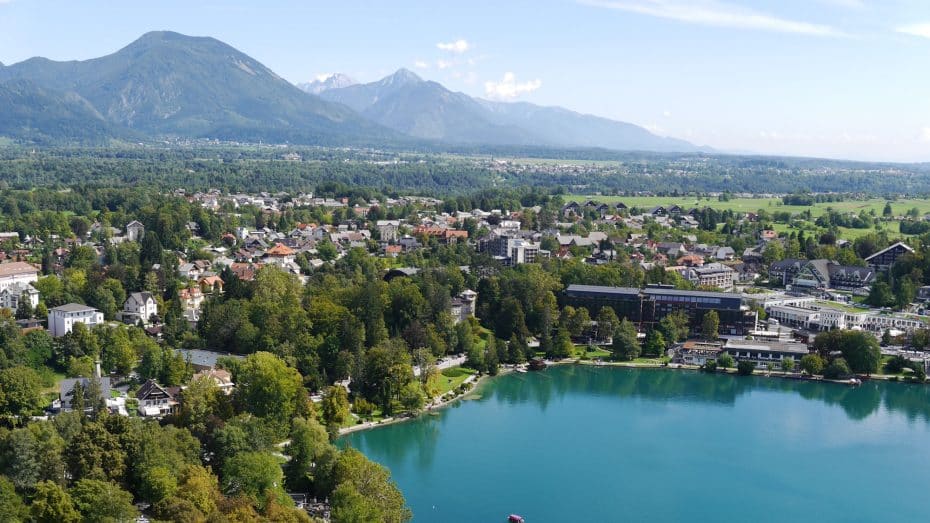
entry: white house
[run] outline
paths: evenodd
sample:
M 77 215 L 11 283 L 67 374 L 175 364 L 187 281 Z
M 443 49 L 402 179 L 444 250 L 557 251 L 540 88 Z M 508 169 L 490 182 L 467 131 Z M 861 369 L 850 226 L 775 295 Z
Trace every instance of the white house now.
M 39 304 L 39 291 L 33 287 L 30 283 L 19 283 L 8 287 L 0 289 L 0 307 L 10 309 L 14 311 L 18 309 L 19 305 L 23 300 L 27 301 L 33 310 Z
M 60 337 L 71 332 L 75 323 L 84 323 L 89 329 L 104 322 L 104 318 L 103 313 L 92 307 L 75 303 L 69 303 L 49 310 L 48 321 L 48 326 L 50 333 L 53 337 Z
M 29 263 L 21 262 L 12 262 L 10 263 L 4 263 L 0 264 L 0 290 L 15 286 L 22 284 L 29 284 L 37 282 L 39 269 Z
M 130 241 L 140 241 L 144 236 L 145 230 L 143 224 L 138 221 L 133 221 L 126 225 L 126 238 Z
M 144 324 L 148 324 L 152 316 L 158 315 L 157 303 L 152 293 L 146 292 L 135 292 L 130 294 L 124 303 L 122 315 L 123 321 L 129 323 L 136 323 L 140 321 Z

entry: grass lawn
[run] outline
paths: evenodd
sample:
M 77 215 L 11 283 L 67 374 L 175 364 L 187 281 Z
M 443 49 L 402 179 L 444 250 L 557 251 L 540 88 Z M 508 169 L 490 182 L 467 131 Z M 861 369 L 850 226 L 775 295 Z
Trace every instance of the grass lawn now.
M 601 347 L 595 347 L 595 350 L 587 350 L 591 347 L 587 345 L 575 345 L 575 356 L 578 357 L 585 356 L 591 359 L 602 358 L 610 358 L 611 352 Z
M 840 310 L 847 312 L 857 313 L 864 312 L 868 310 L 867 308 L 859 307 L 831 301 L 817 301 L 817 304 L 823 306 Z
M 476 374 L 475 370 L 463 367 L 453 367 L 451 368 L 443 369 L 440 374 L 439 391 L 438 395 L 441 396 L 457 388 L 470 376 Z

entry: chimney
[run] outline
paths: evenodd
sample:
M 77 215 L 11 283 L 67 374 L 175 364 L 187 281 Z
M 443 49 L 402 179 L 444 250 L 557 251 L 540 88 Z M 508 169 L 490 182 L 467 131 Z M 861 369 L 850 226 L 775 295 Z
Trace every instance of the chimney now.
M 98 379 L 102 377 L 101 368 L 101 361 L 96 359 L 95 364 L 95 375 Z

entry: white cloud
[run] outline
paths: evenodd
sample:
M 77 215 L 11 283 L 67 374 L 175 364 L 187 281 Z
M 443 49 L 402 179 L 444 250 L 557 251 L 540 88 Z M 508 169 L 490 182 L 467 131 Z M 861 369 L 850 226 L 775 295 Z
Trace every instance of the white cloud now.
M 726 3 L 709 0 L 690 1 L 680 0 L 578 0 L 583 4 L 599 7 L 618 10 L 701 25 L 801 34 L 815 36 L 844 36 L 843 32 L 833 27 L 788 19 Z
M 670 111 L 666 110 L 662 113 L 665 118 L 671 117 L 672 113 Z
M 456 64 L 454 63 L 456 62 L 439 59 L 436 63 L 436 67 L 441 70 L 449 68 Z
M 437 48 L 441 50 L 460 54 L 468 51 L 472 46 L 467 40 L 463 39 L 459 39 L 452 42 L 441 42 L 436 44 Z
M 521 83 L 517 83 L 514 73 L 510 72 L 506 72 L 500 82 L 495 82 L 491 81 L 485 82 L 485 92 L 488 97 L 496 99 L 512 99 L 524 94 L 532 92 L 540 88 L 542 84 L 541 80 L 537 79 Z
M 926 143 L 930 143 L 930 127 L 925 127 L 923 128 L 922 128 L 918 138 L 920 142 Z
M 334 73 L 322 73 L 318 74 L 314 77 L 315 81 L 322 82 L 323 82 L 334 76 Z M 1 3 L 4 0 L 0 0 Z
M 414 67 L 420 69 L 427 69 L 429 68 L 429 64 L 424 61 L 420 60 L 416 60 L 414 63 Z
M 924 38 L 930 38 L 930 23 L 918 23 L 920 24 L 915 24 L 897 27 L 896 32 Z

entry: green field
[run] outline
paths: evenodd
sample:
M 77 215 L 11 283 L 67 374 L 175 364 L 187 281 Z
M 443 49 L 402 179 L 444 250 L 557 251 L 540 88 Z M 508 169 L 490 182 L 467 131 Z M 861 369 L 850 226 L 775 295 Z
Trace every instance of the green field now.
M 814 204 L 810 207 L 804 206 L 783 205 L 781 198 L 733 198 L 723 203 L 714 197 L 673 197 L 651 196 L 647 197 L 637 196 L 606 196 L 575 194 L 564 195 L 564 201 L 577 201 L 581 203 L 590 200 L 607 203 L 623 202 L 629 207 L 651 208 L 660 205 L 667 206 L 678 205 L 685 208 L 698 207 L 709 207 L 721 210 L 731 210 L 741 212 L 754 212 L 760 210 L 765 210 L 770 212 L 787 211 L 794 213 L 801 213 L 809 209 L 814 217 L 824 214 L 828 207 L 841 212 L 856 212 L 873 210 L 880 217 L 887 200 L 878 198 Z M 910 199 L 891 201 L 893 215 L 902 215 L 912 208 L 917 208 L 921 214 L 930 213 L 930 199 Z
M 708 207 L 720 210 L 731 210 L 737 212 L 755 212 L 762 210 L 769 212 L 788 212 L 799 214 L 809 210 L 814 218 L 832 209 L 842 213 L 854 213 L 874 211 L 876 216 L 881 216 L 887 200 L 878 198 L 814 204 L 809 207 L 805 206 L 783 205 L 781 198 L 734 198 L 728 201 L 720 201 L 714 197 L 675 197 L 607 196 L 572 194 L 564 197 L 565 201 L 576 201 L 580 203 L 590 200 L 607 203 L 622 202 L 628 206 L 646 209 L 661 205 L 668 207 L 674 205 L 685 208 Z M 930 214 L 930 199 L 907 199 L 891 201 L 892 211 L 895 216 L 901 216 L 911 209 L 916 208 L 921 215 Z M 875 228 L 855 229 L 840 227 L 840 237 L 849 240 L 874 232 Z M 880 228 L 893 237 L 905 237 L 899 231 L 899 226 L 896 220 L 880 222 Z M 793 230 L 788 224 L 776 223 L 773 228 L 780 233 Z M 809 229 L 815 231 L 820 230 L 810 222 Z

